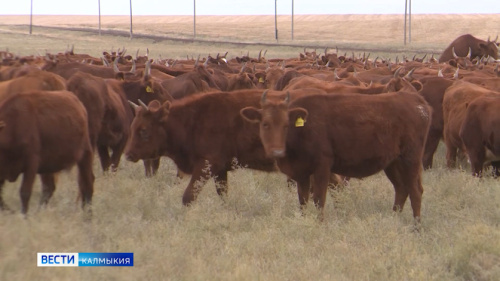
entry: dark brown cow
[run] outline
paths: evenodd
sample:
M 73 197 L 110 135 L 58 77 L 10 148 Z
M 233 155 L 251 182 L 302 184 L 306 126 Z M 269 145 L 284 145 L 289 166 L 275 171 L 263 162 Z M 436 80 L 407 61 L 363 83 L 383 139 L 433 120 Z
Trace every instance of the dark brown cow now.
M 421 96 L 411 93 L 388 93 L 377 95 L 356 95 L 352 94 L 326 95 L 311 95 L 302 97 L 290 102 L 268 102 L 264 94 L 261 103 L 262 109 L 247 107 L 240 113 L 251 123 L 260 123 L 260 137 L 267 155 L 276 158 L 280 170 L 298 183 L 299 202 L 302 207 L 307 203 L 309 196 L 310 175 L 314 177 L 314 190 L 313 197 L 315 205 L 321 210 L 320 219 L 323 213 L 329 176 L 331 172 L 351 177 L 363 178 L 384 170 L 395 189 L 394 211 L 402 209 L 409 194 L 415 220 L 420 221 L 421 200 L 423 191 L 421 182 L 422 156 L 431 116 L 431 109 Z
M 443 113 L 444 125 L 443 134 L 444 140 L 447 150 L 446 156 L 447 162 L 447 167 L 452 168 L 456 166 L 457 151 L 466 152 L 460 135 L 460 131 L 464 122 L 468 104 L 477 98 L 486 94 L 495 93 L 491 91 L 474 84 L 458 80 L 446 90 L 443 100 Z
M 493 173 L 497 178 L 500 174 L 500 126 L 498 125 L 500 120 L 500 95 L 496 93 L 489 93 L 475 99 L 468 105 L 463 123 L 459 133 L 464 145 L 470 161 L 473 175 L 478 176 L 482 176 L 483 165 L 489 161 L 493 167 Z
M 93 150 L 97 149 L 101 162 L 102 171 L 108 171 L 110 167 L 114 173 L 117 169 L 121 157 L 130 133 L 130 125 L 133 118 L 132 112 L 125 96 L 119 92 L 118 93 L 109 88 L 103 79 L 83 72 L 76 72 L 68 81 L 68 90 L 73 92 L 80 100 L 84 105 L 88 113 L 88 123 L 90 140 Z M 113 155 L 110 156 L 108 151 L 110 147 Z
M 68 169 L 77 164 L 79 170 L 78 183 L 82 200 L 82 207 L 92 202 L 94 176 L 92 170 L 92 150 L 89 140 L 87 122 L 87 114 L 85 108 L 75 95 L 68 91 L 50 92 L 36 91 L 16 94 L 6 99 L 0 106 L 0 119 L 3 125 L 0 131 L 0 182 L 0 209 L 7 208 L 1 197 L 1 189 L 6 179 L 14 183 L 20 174 L 24 174 L 20 190 L 20 194 L 22 205 L 22 213 L 27 214 L 34 181 L 37 174 L 42 174 L 43 190 L 40 204 L 46 204 L 53 194 L 55 187 L 54 173 Z
M 220 90 L 213 79 L 211 74 L 206 70 L 204 66 L 195 66 L 195 71 L 180 75 L 173 79 L 163 81 L 161 84 L 163 88 L 167 90 L 174 99 L 179 99 L 196 93 L 205 92 L 208 90 L 203 86 L 203 82 L 208 83 L 208 86 L 216 90 Z
M 461 57 L 465 57 L 474 58 L 478 57 L 489 56 L 498 59 L 498 47 L 496 41 L 490 41 L 490 38 L 486 41 L 477 38 L 469 34 L 465 34 L 460 36 L 453 41 L 443 52 L 439 59 L 439 63 L 446 62 L 450 60 L 455 59 L 456 56 Z

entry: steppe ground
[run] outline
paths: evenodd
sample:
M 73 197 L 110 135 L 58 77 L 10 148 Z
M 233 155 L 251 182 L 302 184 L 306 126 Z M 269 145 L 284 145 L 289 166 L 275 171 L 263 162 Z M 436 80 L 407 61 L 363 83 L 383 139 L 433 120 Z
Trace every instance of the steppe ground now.
M 317 223 L 315 210 L 311 205 L 306 216 L 300 216 L 296 191 L 286 188 L 286 178 L 280 174 L 268 174 L 242 169 L 231 172 L 229 178 L 230 188 L 225 203 L 217 196 L 213 182 L 207 183 L 194 206 L 182 207 L 181 198 L 188 179 L 175 179 L 176 168 L 170 160 L 163 159 L 159 174 L 151 179 L 145 178 L 142 165 L 123 160 L 117 174 L 103 174 L 96 158 L 94 169 L 96 175 L 92 222 L 84 222 L 80 208 L 75 203 L 77 193 L 76 170 L 61 175 L 57 189 L 47 209 L 37 210 L 41 184 L 37 181 L 31 201 L 31 209 L 26 220 L 20 215 L 19 182 L 5 184 L 4 199 L 17 214 L 0 213 L 0 280 L 294 280 L 500 280 L 500 187 L 497 180 L 489 176 L 479 180 L 471 176 L 467 164 L 464 169 L 446 170 L 444 162 L 444 147 L 440 146 L 434 162 L 435 168 L 423 173 L 424 192 L 421 231 L 415 233 L 409 200 L 402 213 L 396 214 L 391 210 L 394 194 L 391 184 L 382 173 L 360 180 L 354 180 L 341 192 L 331 194 L 327 200 L 324 223 Z M 136 40 L 114 36 L 97 36 L 93 33 L 63 31 L 36 27 L 32 36 L 27 35 L 26 26 L 4 26 L 0 27 L 0 46 L 26 55 L 47 50 L 54 52 L 64 51 L 67 44 L 75 44 L 75 51 L 98 56 L 102 50 L 125 45 L 130 50 L 150 48 L 153 56 L 173 57 L 229 51 L 234 56 L 249 50 L 256 55 L 261 46 L 237 46 L 221 43 L 207 44 L 170 41 Z M 135 264 L 133 268 L 36 268 L 36 252 L 134 252 Z M 345 29 L 357 22 L 357 30 L 362 30 L 362 26 L 390 26 L 375 20 L 369 23 L 353 18 L 351 25 L 343 22 L 343 33 L 356 35 L 359 40 L 346 41 L 345 50 L 353 43 L 377 49 L 379 42 L 396 53 L 402 48 L 392 34 L 368 33 L 362 36 Z M 448 33 L 436 18 L 433 25 L 440 33 L 432 37 L 435 42 L 424 40 L 425 36 L 414 32 L 415 43 L 438 50 L 463 31 L 469 32 L 473 20 Z M 269 47 L 268 57 L 295 57 L 302 48 L 282 47 Z M 494 37 L 491 20 L 475 25 L 478 36 L 487 37 L 486 26 Z M 222 24 L 232 31 L 239 21 Z M 12 18 L 0 16 L 0 23 L 6 24 Z M 151 26 L 137 19 L 137 28 Z M 470 16 L 448 16 L 458 18 L 474 18 Z M 488 16 L 477 16 L 478 21 Z M 384 20 L 384 16 L 372 16 Z

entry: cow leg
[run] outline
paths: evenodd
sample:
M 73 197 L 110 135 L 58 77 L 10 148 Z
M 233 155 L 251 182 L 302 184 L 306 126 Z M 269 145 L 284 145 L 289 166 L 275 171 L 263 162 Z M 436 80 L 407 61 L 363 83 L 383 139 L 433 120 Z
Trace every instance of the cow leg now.
M 110 147 L 112 151 L 111 160 L 111 170 L 112 172 L 116 172 L 118 167 L 124 150 L 127 142 L 127 139 L 123 139 L 118 145 Z
M 227 171 L 225 170 L 216 174 L 215 182 L 216 190 L 219 196 L 224 199 L 224 197 L 227 197 L 228 189 L 227 176 L 228 178 Z
M 292 190 L 295 184 L 295 181 L 293 180 L 289 177 L 287 177 L 287 187 L 291 190 Z
M 393 185 L 395 190 L 395 198 L 393 207 L 393 211 L 402 211 L 407 198 L 408 198 L 408 190 L 405 188 L 400 169 L 400 162 L 401 161 L 397 160 L 390 164 L 384 171 L 386 175 Z
M 39 207 L 45 206 L 48 202 L 51 197 L 52 197 L 56 187 L 55 179 L 55 175 L 53 174 L 43 174 L 39 177 L 41 178 L 42 186 L 42 195 L 40 199 Z
M 5 180 L 0 180 L 0 210 L 10 210 L 10 209 L 5 203 L 3 200 L 3 196 L 2 194 L 4 193 L 2 193 L 5 182 Z
M 491 163 L 493 175 L 496 179 L 497 178 L 500 176 L 500 161 L 495 161 L 491 162 Z
M 439 142 L 442 136 L 442 131 L 438 130 L 430 130 L 427 139 L 425 146 L 423 157 L 423 168 L 426 169 L 431 169 L 433 164 L 433 156 L 436 151 L 439 144 Z
M 472 175 L 478 177 L 482 177 L 483 166 L 484 164 L 486 155 L 484 147 L 479 150 L 480 151 L 469 150 L 468 156 L 469 156 L 470 163 L 471 165 Z
M 324 218 L 324 209 L 328 187 L 329 182 L 331 173 L 330 170 L 331 165 L 326 164 L 320 164 L 319 168 L 315 172 L 313 175 L 314 176 L 313 197 L 314 203 L 316 207 L 319 211 L 318 217 L 321 222 Z
M 91 204 L 94 188 L 94 183 L 95 177 L 93 173 L 92 167 L 93 157 L 91 150 L 86 150 L 82 158 L 78 163 L 78 182 L 82 203 L 82 209 Z M 90 208 L 88 212 L 91 212 Z
M 143 160 L 143 162 L 145 170 L 145 176 L 147 177 L 151 177 L 152 175 L 152 165 L 151 160 Z
M 22 206 L 22 213 L 26 216 L 29 206 L 29 202 L 32 192 L 34 182 L 37 174 L 38 166 L 38 159 L 32 158 L 29 162 L 25 171 L 23 175 L 23 179 L 21 185 L 20 191 L 20 195 Z
M 457 152 L 458 149 L 454 145 L 450 143 L 446 143 L 447 152 L 446 153 L 447 167 L 450 168 L 455 168 L 456 164 Z
M 106 146 L 99 145 L 97 146 L 98 154 L 100 159 L 101 165 L 103 172 L 104 172 L 108 171 L 111 164 L 111 160 L 109 154 L 108 147 Z
M 190 181 L 187 187 L 184 192 L 182 200 L 184 205 L 190 205 L 194 201 L 204 185 L 206 181 L 210 175 L 208 169 L 206 169 L 204 161 L 199 161 L 201 162 L 196 164 L 193 170 Z
M 303 176 L 299 178 L 296 179 L 297 185 L 297 189 L 299 202 L 302 213 L 304 216 L 304 211 L 307 203 L 309 199 L 310 191 L 310 177 L 309 175 L 307 176 Z
M 159 169 L 160 163 L 160 159 L 162 158 L 159 158 L 151 160 L 151 164 L 152 174 L 153 176 L 156 175 Z

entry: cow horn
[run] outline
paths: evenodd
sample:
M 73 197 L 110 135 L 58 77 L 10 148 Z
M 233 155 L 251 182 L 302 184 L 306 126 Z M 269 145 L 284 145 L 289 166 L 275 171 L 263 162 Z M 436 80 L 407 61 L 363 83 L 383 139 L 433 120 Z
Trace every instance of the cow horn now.
M 132 60 L 133 64 L 131 70 L 130 71 L 131 73 L 135 73 L 136 69 L 136 64 L 135 60 Z
M 93 60 L 91 59 L 89 63 L 89 65 L 93 65 Z
M 492 40 L 492 42 L 496 43 L 498 39 L 498 34 L 493 42 Z
M 422 62 L 424 62 L 424 61 L 427 56 L 427 52 L 422 58 Z
M 398 77 L 400 72 L 403 67 L 399 67 L 395 72 L 394 74 L 394 78 L 397 78 Z
M 149 57 L 149 48 L 147 48 L 146 51 L 146 55 L 144 56 Z
M 338 47 L 336 45 L 336 54 L 338 54 Z
M 128 99 L 128 103 L 135 109 L 136 109 L 140 106 L 136 104 L 129 100 Z
M 284 70 L 285 68 L 285 62 L 283 59 L 281 69 Z
M 340 76 L 339 78 L 337 71 L 337 68 L 335 68 L 334 71 L 334 79 L 337 80 L 335 81 L 340 80 Z
M 138 98 L 139 105 L 145 109 L 145 110 L 149 110 L 147 105 L 139 99 Z
M 266 102 L 266 98 L 268 90 L 265 90 L 262 95 L 261 100 L 261 102 L 262 104 Z
M 144 76 L 144 78 L 149 77 L 151 74 L 151 61 L 148 59 L 145 65 Z
M 468 50 L 467 59 L 468 57 L 470 61 L 471 57 L 471 49 L 469 46 L 469 52 Z
M 207 67 L 208 65 L 208 57 L 203 64 L 204 67 Z
M 373 80 L 371 80 L 369 86 L 368 85 L 369 89 L 373 84 Z
M 328 61 L 325 66 L 328 67 L 331 62 L 331 60 L 328 60 Z
M 442 69 L 440 68 L 438 72 L 438 77 L 444 77 L 443 72 L 442 74 Z
M 453 77 L 455 80 L 459 80 L 458 79 L 459 68 L 457 68 L 455 73 Z
M 103 65 L 108 66 L 110 66 L 108 61 L 103 57 L 101 57 L 101 62 L 102 60 Z
M 412 75 L 415 70 L 415 68 L 413 68 L 413 69 L 409 71 L 405 77 L 410 78 L 412 77 Z
M 369 53 L 366 58 L 366 60 L 367 62 L 369 58 L 371 54 L 371 53 Z
M 218 52 L 216 58 L 218 60 L 220 55 Z
M 452 53 L 455 59 L 458 58 L 457 53 L 456 55 L 455 50 L 453 46 L 452 48 Z
M 198 55 L 198 57 L 196 61 L 195 62 L 194 67 L 197 67 L 199 63 L 200 55 Z
M 488 39 L 487 41 L 489 44 L 490 40 L 490 36 L 488 36 Z
M 325 47 L 324 54 L 325 52 L 325 56 L 327 56 L 327 53 L 328 47 Z
M 120 56 L 120 57 L 124 57 L 125 54 L 127 50 L 124 48 Z
M 244 69 L 245 70 L 247 63 L 248 62 L 245 62 L 242 67 L 239 73 L 239 74 L 243 74 Z
M 117 56 L 113 62 L 113 69 L 115 73 L 120 72 L 120 71 L 117 66 L 117 62 L 118 58 Z
M 265 57 L 267 53 L 267 49 L 264 51 L 264 55 L 263 56 Z
M 415 61 L 415 59 L 417 55 L 418 54 L 415 54 L 412 59 L 412 61 Z
M 227 50 L 223 57 L 226 58 L 226 57 L 228 53 L 228 52 Z M 267 50 L 266 49 L 266 51 L 267 51 Z
M 258 56 L 258 62 L 260 62 L 261 61 L 262 49 L 261 49 Z
M 379 57 L 377 56 L 373 62 L 374 65 L 374 67 Z
M 364 51 L 362 60 L 365 61 L 365 53 Z
M 288 90 L 287 93 L 286 97 L 284 101 L 287 105 L 288 104 L 290 100 L 290 94 Z
M 136 52 L 136 59 L 138 59 L 138 58 L 139 54 L 138 56 L 139 52 L 140 49 L 139 48 Z
M 396 56 L 395 64 L 397 65 L 399 62 L 399 56 Z

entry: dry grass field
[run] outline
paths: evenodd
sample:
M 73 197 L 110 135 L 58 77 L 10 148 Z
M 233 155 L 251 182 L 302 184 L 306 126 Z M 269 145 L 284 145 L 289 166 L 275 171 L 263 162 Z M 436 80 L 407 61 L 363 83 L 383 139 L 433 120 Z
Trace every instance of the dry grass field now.
M 120 280 L 425 280 L 500 280 L 500 186 L 497 180 L 489 176 L 480 180 L 472 177 L 467 166 L 463 169 L 447 170 L 444 163 L 444 149 L 441 145 L 435 158 L 435 169 L 423 173 L 422 223 L 420 232 L 413 232 L 413 220 L 409 200 L 400 215 L 391 211 L 395 191 L 383 173 L 361 180 L 354 180 L 341 192 L 332 194 L 327 200 L 324 223 L 318 223 L 313 206 L 309 206 L 307 216 L 300 216 L 296 191 L 286 188 L 286 176 L 239 169 L 229 174 L 229 194 L 224 203 L 216 194 L 213 182 L 207 183 L 194 205 L 188 208 L 181 205 L 181 198 L 188 179 L 176 180 L 176 168 L 172 162 L 164 158 L 158 175 L 151 179 L 145 178 L 142 163 L 134 164 L 123 160 L 117 174 L 103 174 L 96 160 L 93 167 L 96 175 L 92 222 L 85 222 L 80 208 L 74 204 L 77 193 L 76 170 L 61 175 L 56 191 L 47 208 L 37 210 L 41 184 L 37 178 L 27 219 L 20 215 L 19 180 L 15 183 L 7 183 L 4 189 L 5 202 L 17 213 L 0 212 L 0 280 Z M 223 52 L 227 50 L 235 56 L 250 49 L 256 56 L 260 47 L 250 45 L 243 47 L 221 43 L 207 44 L 170 41 L 134 40 L 113 36 L 99 36 L 86 32 L 74 32 L 37 28 L 32 36 L 27 35 L 26 27 L 0 25 L 0 48 L 8 47 L 23 54 L 34 54 L 38 51 L 64 51 L 66 45 L 74 43 L 76 52 L 98 55 L 102 50 L 125 45 L 130 50 L 149 48 L 156 57 L 160 52 L 165 57 L 184 57 L 188 54 Z M 93 268 L 36 268 L 36 252 L 134 252 L 135 266 L 130 268 L 97 267 Z M 296 56 L 300 48 L 270 46 L 268 56 L 277 57 Z M 436 46 L 446 45 L 445 40 L 435 35 Z M 0 24 L 6 24 L 10 17 L 0 16 Z M 138 27 L 146 28 L 147 24 L 137 20 Z M 359 43 L 377 45 L 370 39 Z M 384 44 L 391 45 L 389 41 L 379 40 Z

